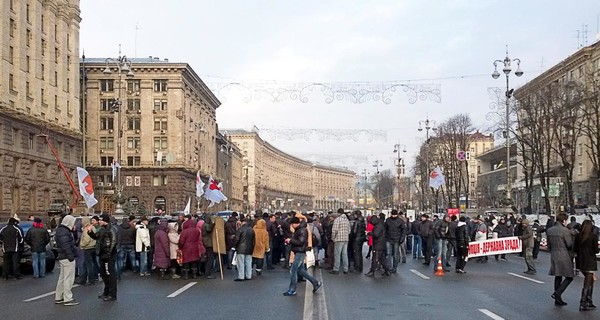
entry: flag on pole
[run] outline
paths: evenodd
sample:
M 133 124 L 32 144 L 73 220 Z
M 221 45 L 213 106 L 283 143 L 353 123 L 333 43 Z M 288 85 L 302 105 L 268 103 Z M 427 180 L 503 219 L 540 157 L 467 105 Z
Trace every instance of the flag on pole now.
M 436 190 L 440 187 L 445 184 L 445 178 L 440 167 L 438 165 L 430 174 L 430 179 L 429 183 L 430 187 Z
M 204 193 L 204 188 L 205 184 L 204 183 L 201 179 L 200 175 L 200 171 L 198 171 L 196 177 L 196 197 L 201 197 Z
M 117 170 L 121 168 L 120 164 L 117 161 L 113 160 L 112 164 L 111 162 L 112 173 L 112 177 L 113 183 L 116 178 L 117 174 Z
M 214 177 L 210 176 L 207 189 L 206 190 L 204 194 L 204 197 L 211 202 L 208 207 L 212 207 L 215 203 L 219 203 L 222 201 L 227 201 L 228 199 L 222 192 L 222 190 L 213 178 Z
M 188 201 L 185 208 L 184 207 L 184 211 L 183 211 L 185 215 L 189 215 L 190 214 L 191 204 L 191 198 L 188 198 Z
M 79 185 L 79 189 L 80 193 L 83 197 L 87 207 L 90 208 L 99 202 L 95 199 L 94 194 L 93 185 L 91 177 L 87 171 L 84 168 L 78 167 L 76 168 L 77 172 Z

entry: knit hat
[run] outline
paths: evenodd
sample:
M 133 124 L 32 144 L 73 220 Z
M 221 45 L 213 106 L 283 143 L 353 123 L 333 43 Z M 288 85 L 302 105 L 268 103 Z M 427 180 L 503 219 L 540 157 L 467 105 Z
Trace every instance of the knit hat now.
M 101 221 L 103 221 L 107 223 L 110 223 L 110 217 L 109 215 L 105 213 L 106 214 L 102 214 L 100 217 Z
M 41 223 L 42 221 L 42 219 L 38 217 L 37 217 L 32 220 L 36 223 Z
M 93 220 L 100 221 L 100 218 L 99 217 L 95 215 L 96 216 L 94 216 L 90 219 Z
M 63 219 L 61 223 L 63 225 L 70 229 L 72 229 L 74 225 L 76 220 L 75 217 L 74 217 L 70 215 L 66 215 Z
M 293 224 L 300 223 L 300 219 L 297 217 L 292 217 L 290 220 L 290 224 Z

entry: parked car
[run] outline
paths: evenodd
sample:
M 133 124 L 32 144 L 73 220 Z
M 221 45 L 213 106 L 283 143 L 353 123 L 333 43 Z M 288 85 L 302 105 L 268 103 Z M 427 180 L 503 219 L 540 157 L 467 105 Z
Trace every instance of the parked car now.
M 24 250 L 22 253 L 20 258 L 21 272 L 25 270 L 33 270 L 32 265 L 32 258 L 31 249 L 29 245 L 24 242 Z M 54 241 L 53 237 L 51 237 L 51 241 L 46 247 L 46 272 L 50 272 L 54 269 L 56 260 L 55 257 L 56 257 L 55 253 L 52 249 L 52 244 Z M 19 225 L 23 232 L 23 238 L 29 230 L 29 229 L 33 227 L 33 222 L 29 221 L 21 221 Z M 4 253 L 2 248 L 0 245 L 0 270 L 2 269 L 4 262 Z M 7 225 L 4 223 L 0 223 L 0 229 Z

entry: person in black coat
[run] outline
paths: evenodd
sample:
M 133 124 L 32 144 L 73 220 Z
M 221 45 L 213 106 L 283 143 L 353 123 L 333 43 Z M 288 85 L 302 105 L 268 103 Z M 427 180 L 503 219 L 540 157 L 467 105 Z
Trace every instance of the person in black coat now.
M 117 300 L 117 272 L 116 268 L 117 252 L 117 231 L 116 226 L 112 225 L 110 216 L 107 214 L 101 214 L 99 223 L 101 227 L 97 234 L 90 225 L 86 230 L 89 236 L 97 240 L 97 256 L 99 256 L 100 264 L 100 273 L 104 283 L 104 289 L 102 294 L 98 298 L 104 301 L 112 301 Z
M 353 250 L 354 264 L 354 271 L 358 273 L 363 273 L 363 260 L 362 251 L 364 243 L 367 239 L 366 238 L 366 226 L 365 221 L 360 210 L 356 210 L 354 213 L 355 218 L 355 222 L 353 226 L 353 232 L 355 235 Z
M 493 233 L 497 235 L 495 236 L 498 238 L 510 237 L 510 231 L 508 226 L 504 217 L 501 217 L 499 221 L 495 228 L 493 229 Z M 508 261 L 506 258 L 506 254 L 502 254 L 500 255 L 495 255 L 495 260 L 497 261 L 501 260 L 502 261 Z
M 467 224 L 466 222 L 467 220 L 465 216 L 459 218 L 455 234 L 456 235 L 457 251 L 456 272 L 462 274 L 467 273 L 464 270 L 466 263 L 466 259 L 468 256 L 469 241 L 470 237 Z
M 33 227 L 29 229 L 25 237 L 25 242 L 29 244 L 31 249 L 32 258 L 33 266 L 34 278 L 44 277 L 46 269 L 46 247 L 50 241 L 50 235 L 48 231 L 44 228 L 41 218 L 34 218 Z
M 3 276 L 6 281 L 11 275 L 18 279 L 23 279 L 19 272 L 20 259 L 19 258 L 19 248 L 23 242 L 23 234 L 18 226 L 18 220 L 11 217 L 9 220 L 7 225 L 0 229 L 0 240 L 4 253 Z
M 373 249 L 371 267 L 369 272 L 365 275 L 368 277 L 373 277 L 378 266 L 380 265 L 384 270 L 383 276 L 390 276 L 391 274 L 390 269 L 387 263 L 385 256 L 386 248 L 385 229 L 385 225 L 383 220 L 375 215 L 371 217 L 370 223 L 374 226 L 372 231 L 367 234 L 367 235 L 372 237 L 373 243 L 372 247 Z
M 60 264 L 60 271 L 55 292 L 55 303 L 70 306 L 78 305 L 79 303 L 73 299 L 72 288 L 75 277 L 76 261 L 75 263 L 76 253 L 76 246 L 72 231 L 74 227 L 76 219 L 70 215 L 66 215 L 62 220 L 60 225 L 55 232 L 55 237 L 58 257 L 57 258 Z
M 419 233 L 421 237 L 422 241 L 424 260 L 423 265 L 430 265 L 431 256 L 432 256 L 434 237 L 433 222 L 429 218 L 428 214 L 421 214 L 421 222 L 419 226 Z
M 581 232 L 575 237 L 576 267 L 584 276 L 584 283 L 581 295 L 580 304 L 580 311 L 584 311 L 596 309 L 596 307 L 593 303 L 592 299 L 593 293 L 594 275 L 594 271 L 597 271 L 597 265 L 596 256 L 599 252 L 598 243 L 598 236 L 593 231 L 594 227 L 593 222 L 589 220 L 585 220 L 581 226 Z
M 234 281 L 252 280 L 252 257 L 255 241 L 255 234 L 250 222 L 241 214 L 240 219 L 242 225 L 236 233 L 236 241 L 234 247 L 237 255 L 236 259 L 237 264 L 238 276 Z

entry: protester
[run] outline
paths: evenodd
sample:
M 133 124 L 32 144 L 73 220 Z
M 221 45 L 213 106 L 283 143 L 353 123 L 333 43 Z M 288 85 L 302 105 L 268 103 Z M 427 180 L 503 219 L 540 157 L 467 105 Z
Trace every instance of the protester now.
M 562 294 L 574 279 L 574 268 L 572 255 L 573 243 L 573 235 L 571 231 L 565 227 L 567 215 L 563 213 L 559 213 L 556 217 L 556 223 L 546 231 L 548 243 L 548 249 L 551 254 L 551 262 L 549 275 L 554 276 L 554 291 L 551 296 L 555 301 L 555 306 L 563 306 L 568 304 L 562 300 Z
M 97 216 L 93 216 L 90 220 L 90 222 L 86 224 L 82 233 L 80 242 L 79 246 L 83 252 L 84 258 L 84 265 L 82 273 L 80 273 L 80 282 L 85 285 L 89 284 L 91 285 L 95 283 L 98 279 L 99 268 L 97 263 L 96 246 L 97 242 L 88 234 L 87 230 L 89 225 L 92 231 L 96 233 L 99 218 Z
M 598 236 L 593 233 L 594 226 L 591 220 L 584 220 L 580 228 L 581 232 L 575 238 L 576 268 L 584 275 L 584 282 L 581 294 L 579 311 L 584 311 L 593 310 L 597 308 L 593 303 L 592 296 L 593 298 L 594 271 L 597 271 L 597 265 L 596 256 L 600 251 L 598 245 Z
M 177 271 L 179 267 L 177 260 L 179 245 L 179 240 L 180 236 L 178 230 L 178 225 L 179 225 L 177 221 L 173 221 L 168 223 L 168 233 L 167 233 L 169 241 L 170 248 L 169 253 L 170 251 L 170 258 L 171 262 L 170 269 L 171 279 L 177 279 L 181 278 Z
M 434 236 L 433 233 L 433 223 L 429 220 L 429 216 L 426 214 L 421 214 L 421 221 L 419 227 L 419 234 L 422 240 L 422 243 L 424 259 L 423 265 L 430 265 L 431 256 L 432 256 L 433 240 Z
M 34 218 L 32 228 L 30 228 L 25 237 L 25 242 L 30 245 L 32 258 L 33 272 L 33 277 L 36 278 L 45 277 L 46 267 L 46 247 L 50 241 L 50 236 L 49 232 L 45 229 L 41 219 L 39 218 Z
M 139 266 L 140 276 L 149 276 L 150 274 L 148 267 L 148 252 L 150 249 L 151 243 L 149 231 L 147 227 L 149 222 L 147 217 L 143 216 L 138 224 L 136 224 L 136 232 L 135 251 L 140 256 Z
M 155 239 L 154 241 L 155 245 L 153 259 L 153 266 L 159 270 L 161 280 L 167 280 L 167 270 L 170 266 L 170 243 L 168 237 L 168 221 L 164 219 L 160 221 L 155 233 Z
M 265 257 L 266 253 L 270 251 L 270 243 L 269 234 L 267 231 L 267 222 L 263 219 L 259 219 L 253 228 L 255 237 L 255 241 L 253 250 L 252 255 L 253 260 L 253 264 L 256 265 L 256 271 L 257 275 L 261 275 L 264 264 Z M 267 261 L 269 260 L 267 257 Z
M 182 251 L 183 259 L 182 271 L 183 279 L 185 280 L 189 279 L 190 270 L 193 279 L 197 278 L 197 271 L 198 261 L 200 258 L 200 250 L 199 246 L 201 239 L 201 232 L 196 228 L 196 224 L 193 219 L 187 219 L 182 225 L 182 229 L 178 242 L 178 248 Z
M 360 210 L 354 210 L 355 222 L 353 227 L 353 231 L 355 235 L 355 239 L 353 248 L 354 254 L 354 272 L 362 274 L 363 270 L 363 257 L 362 255 L 364 242 L 366 241 L 366 228 L 365 221 Z
M 97 248 L 100 264 L 100 274 L 104 283 L 104 289 L 102 294 L 98 298 L 104 301 L 113 301 L 117 300 L 117 278 L 118 276 L 116 268 L 117 254 L 117 242 L 118 232 L 115 226 L 111 224 L 111 217 L 107 214 L 102 214 L 99 222 L 100 228 L 96 234 L 92 228 L 92 226 L 88 226 L 86 230 L 89 236 L 97 241 Z
M 399 216 L 398 210 L 394 209 L 390 212 L 390 217 L 386 220 L 384 224 L 385 228 L 385 234 L 387 257 L 390 257 L 392 259 L 391 270 L 392 273 L 396 273 L 397 269 L 400 259 L 401 254 L 400 247 L 404 242 L 406 225 L 404 221 Z M 403 257 L 405 263 L 405 257 Z
M 456 230 L 457 255 L 456 268 L 456 273 L 463 274 L 467 273 L 464 269 L 467 262 L 469 242 L 470 237 L 469 236 L 468 228 L 466 222 L 466 217 L 462 216 L 459 220 Z
M 8 280 L 11 275 L 18 280 L 23 278 L 19 270 L 20 263 L 19 254 L 19 248 L 24 241 L 23 233 L 18 226 L 18 219 L 10 217 L 7 225 L 0 229 L 0 243 L 1 241 L 4 254 L 3 259 L 3 276 L 5 280 Z
M 493 238 L 502 238 L 509 237 L 510 235 L 509 227 L 506 223 L 506 219 L 503 217 L 501 217 L 497 224 L 493 229 Z M 506 254 L 501 254 L 499 255 L 495 255 L 495 260 L 498 261 L 508 261 L 506 258 Z
M 348 254 L 347 255 L 349 237 L 350 231 L 350 223 L 343 209 L 340 208 L 338 211 L 338 217 L 333 221 L 332 232 L 332 239 L 334 243 L 334 261 L 333 270 L 329 272 L 333 274 L 338 274 L 341 268 L 344 274 L 347 274 L 349 269 Z
M 413 259 L 423 259 L 422 239 L 419 233 L 419 229 L 421 224 L 421 220 L 419 219 L 415 219 L 411 224 L 411 229 L 410 229 L 413 237 L 413 241 L 412 250 Z
M 533 259 L 533 250 L 534 242 L 533 231 L 530 225 L 528 219 L 524 219 L 521 221 L 522 229 L 522 235 L 517 237 L 522 241 L 522 246 L 525 258 L 526 266 L 527 264 L 527 269 L 524 273 L 532 275 L 536 275 L 536 270 L 535 265 Z
M 75 264 L 76 252 L 76 248 L 72 230 L 74 229 L 75 219 L 72 215 L 66 215 L 62 220 L 60 225 L 56 230 L 55 237 L 58 256 L 57 258 L 60 264 L 60 272 L 57 283 L 55 293 L 55 303 L 67 306 L 75 306 L 79 304 L 79 302 L 73 299 L 72 288 L 74 283 L 76 263 Z
M 231 215 L 225 223 L 225 229 L 226 247 L 228 259 L 227 264 L 227 269 L 231 269 L 233 265 L 231 265 L 234 253 L 235 252 L 234 247 L 237 240 L 236 237 L 236 233 L 239 228 L 241 224 L 238 219 L 238 213 L 233 211 Z
M 385 230 L 385 225 L 383 219 L 377 216 L 372 216 L 370 222 L 373 226 L 373 230 L 367 234 L 372 237 L 373 241 L 373 248 L 371 266 L 369 272 L 364 276 L 370 277 L 374 277 L 376 271 L 381 267 L 384 271 L 383 276 L 391 276 L 390 268 L 388 266 L 385 256 L 386 247 Z
M 311 274 L 307 272 L 304 262 L 309 245 L 309 235 L 307 229 L 306 230 L 307 225 L 305 221 L 301 222 L 298 217 L 292 217 L 290 220 L 290 226 L 295 230 L 291 238 L 286 238 L 285 241 L 286 245 L 290 246 L 290 250 L 294 253 L 294 259 L 290 269 L 291 276 L 289 290 L 282 294 L 285 296 L 293 296 L 297 295 L 296 289 L 299 275 L 312 283 L 313 287 L 313 293 L 316 293 L 318 289 L 322 286 L 322 283 L 315 279 Z
M 128 218 L 123 218 L 122 224 L 117 227 L 118 233 L 118 242 L 117 247 L 118 255 L 117 259 L 118 277 L 120 279 L 126 265 L 127 260 L 128 260 L 134 273 L 138 273 L 137 266 L 137 262 L 135 258 L 135 253 L 136 231 L 135 227 L 133 224 L 135 217 L 131 216 Z
M 250 221 L 242 215 L 240 218 L 240 222 L 242 223 L 241 227 L 237 230 L 235 248 L 237 255 L 236 259 L 238 276 L 234 281 L 243 281 L 252 279 L 252 257 L 255 246 L 255 234 Z
M 205 216 L 204 223 L 202 227 L 202 239 L 206 252 L 205 266 L 204 275 L 206 279 L 214 279 L 214 276 L 212 276 L 214 261 L 213 241 L 212 238 L 213 230 L 215 225 L 212 216 Z

